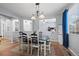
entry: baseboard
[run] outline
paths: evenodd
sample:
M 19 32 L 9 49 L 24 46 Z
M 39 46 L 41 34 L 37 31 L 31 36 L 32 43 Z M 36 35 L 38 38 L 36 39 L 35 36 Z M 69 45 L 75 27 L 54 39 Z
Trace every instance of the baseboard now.
M 72 49 L 68 48 L 71 52 L 73 55 L 73 56 L 77 56 L 77 55 Z

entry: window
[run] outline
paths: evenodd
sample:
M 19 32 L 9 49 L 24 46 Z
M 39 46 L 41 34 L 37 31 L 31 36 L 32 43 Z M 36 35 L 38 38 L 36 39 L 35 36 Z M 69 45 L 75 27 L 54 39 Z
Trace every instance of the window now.
M 23 23 L 24 31 L 32 31 L 32 21 L 30 20 L 23 20 Z
M 73 17 L 73 15 L 71 20 L 70 18 L 71 21 L 69 23 L 69 27 L 70 33 L 79 33 L 79 17 L 75 17 L 77 16 Z
M 19 20 L 13 20 L 13 31 L 19 31 L 19 27 L 20 23 L 19 25 Z

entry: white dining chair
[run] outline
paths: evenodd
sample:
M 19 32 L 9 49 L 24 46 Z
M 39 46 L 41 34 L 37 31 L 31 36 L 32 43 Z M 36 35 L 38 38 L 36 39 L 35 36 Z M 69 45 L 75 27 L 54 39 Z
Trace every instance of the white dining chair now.
M 47 50 L 48 50 L 50 54 L 51 50 L 51 43 L 49 38 L 48 37 L 46 41 L 46 38 L 42 38 L 45 40 L 41 40 L 42 44 L 41 45 L 41 54 L 44 50 L 44 56 L 48 55 L 47 54 Z
M 38 36 L 31 35 L 31 54 L 33 54 L 33 48 L 37 48 L 38 49 L 38 53 L 37 51 L 39 57 L 39 41 Z M 33 41 L 35 40 L 36 42 Z M 34 39 L 34 38 L 35 38 L 36 39 Z M 36 51 L 35 50 L 35 52 L 36 52 Z
M 27 50 L 27 53 L 29 53 L 29 40 L 27 36 L 28 35 L 22 35 L 21 33 L 19 41 L 20 45 L 20 47 L 19 45 L 20 50 L 25 51 L 23 50 Z

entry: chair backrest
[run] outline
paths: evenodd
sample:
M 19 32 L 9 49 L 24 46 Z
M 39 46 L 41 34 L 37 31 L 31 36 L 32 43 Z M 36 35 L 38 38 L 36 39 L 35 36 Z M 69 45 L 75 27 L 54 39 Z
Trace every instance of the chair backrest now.
M 31 37 L 32 39 L 32 43 L 33 43 L 37 44 L 38 42 L 37 37 Z
M 24 42 L 22 43 L 27 43 L 28 42 L 27 35 L 26 33 L 20 32 L 19 31 L 20 37 L 22 40 L 20 40 Z
M 38 39 L 37 34 L 31 34 L 32 43 L 34 44 L 38 44 Z
M 27 36 L 22 36 L 23 42 L 26 43 L 28 42 Z
M 39 40 L 42 40 L 42 32 L 39 32 Z

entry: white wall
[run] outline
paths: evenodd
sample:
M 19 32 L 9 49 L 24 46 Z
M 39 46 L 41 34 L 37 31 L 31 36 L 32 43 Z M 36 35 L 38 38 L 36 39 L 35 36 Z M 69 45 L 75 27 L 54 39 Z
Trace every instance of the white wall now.
M 68 34 L 70 35 L 69 38 L 69 47 L 73 52 L 74 55 L 78 55 L 79 57 L 79 34 Z
M 57 31 L 58 38 L 58 42 L 61 44 L 63 44 L 63 40 L 62 31 L 62 14 L 60 14 L 56 16 L 56 21 L 57 19 L 56 23 Z
M 79 34 L 69 33 L 69 47 L 73 53 L 75 55 L 79 55 Z M 78 8 L 79 4 L 74 4 L 70 9 L 69 7 L 68 16 L 69 24 L 73 24 L 75 23 L 71 23 L 75 20 L 76 20 L 76 16 L 79 16 L 77 13 L 79 13 L 79 11 L 77 10 L 79 7 Z
M 52 41 L 57 41 L 57 31 L 53 32 L 52 31 L 48 31 L 48 27 L 52 27 L 56 28 L 56 18 L 51 18 L 53 19 L 45 19 L 45 22 L 44 20 L 40 20 L 39 23 L 39 31 L 41 31 L 43 36 L 47 36 L 52 39 L 50 40 Z
M 39 20 L 38 19 L 34 21 L 33 22 L 33 31 L 37 31 L 38 33 L 39 27 Z
M 12 28 L 12 24 L 11 19 L 8 19 L 8 18 L 4 16 L 0 16 L 0 35 L 5 37 L 6 39 L 10 39 L 11 41 L 12 37 L 12 30 L 11 32 Z
M 46 22 L 42 21 L 43 20 L 39 21 L 39 31 L 41 31 L 45 34 L 44 35 L 49 32 L 48 29 L 48 27 L 54 27 L 55 29 L 56 25 L 56 21 L 52 21 L 55 19 L 46 19 Z

